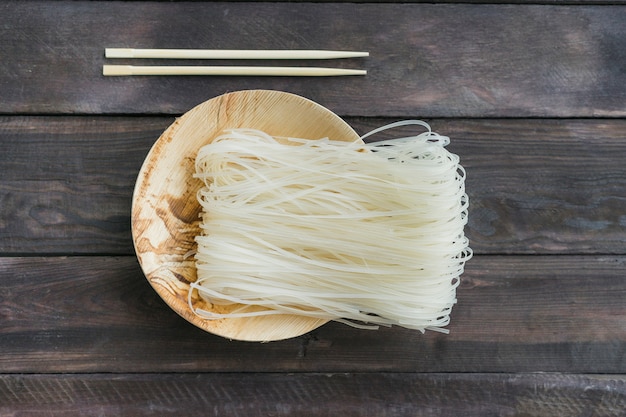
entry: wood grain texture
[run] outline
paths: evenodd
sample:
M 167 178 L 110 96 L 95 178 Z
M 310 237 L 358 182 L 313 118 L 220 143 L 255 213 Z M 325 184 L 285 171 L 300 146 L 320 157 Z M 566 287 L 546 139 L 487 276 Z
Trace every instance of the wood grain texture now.
M 626 0 L 498 0 L 318 1 L 210 2 L 22 1 L 0 1 L 0 416 L 316 416 L 623 417 L 626 411 L 626 134 Z M 179 116 L 202 101 L 230 91 L 261 88 L 288 91 L 314 100 L 342 116 L 361 134 L 390 121 L 409 118 L 429 119 L 435 131 L 453 138 L 450 150 L 459 154 L 466 171 L 471 213 L 466 231 L 477 254 L 466 266 L 447 335 L 396 328 L 366 331 L 331 322 L 303 336 L 266 344 L 232 341 L 201 331 L 174 313 L 148 284 L 134 254 L 130 229 L 131 197 L 137 174 L 154 140 Z M 104 59 L 105 47 L 257 49 L 329 49 L 370 51 L 370 58 L 292 64 L 367 69 L 366 77 L 314 79 L 282 77 L 102 77 L 102 64 L 138 64 L 135 60 Z M 262 61 L 264 65 L 285 65 L 284 61 Z M 163 64 L 158 60 L 142 60 L 142 64 Z M 209 64 L 228 65 L 233 61 L 216 61 Z
M 360 416 L 366 415 L 395 416 L 484 417 L 488 416 L 581 417 L 585 416 L 620 417 L 626 407 L 626 376 L 507 374 L 502 375 L 430 374 L 291 374 L 229 374 L 109 375 L 0 375 L 0 415 L 93 416 L 109 415 L 126 416 L 180 416 L 183 409 L 185 416 Z
M 130 208 L 133 188 L 141 165 L 151 145 L 174 118 L 106 118 L 0 117 L 0 168 L 2 175 L 0 186 L 0 246 L 3 253 L 37 252 L 74 253 L 96 252 L 107 253 L 133 253 L 130 235 Z
M 459 119 L 444 120 L 431 120 L 433 130 L 451 137 L 450 150 L 458 154 L 468 174 L 466 184 L 470 199 L 470 217 L 466 232 L 475 251 L 481 254 L 626 254 L 626 168 L 620 155 L 626 155 L 626 120 Z M 0 183 L 0 254 L 133 254 L 130 226 L 132 191 L 140 168 L 151 146 L 174 118 L 168 117 L 54 117 L 0 116 L 0 168 L 3 177 Z M 361 134 L 396 119 L 364 118 L 347 118 L 348 122 Z
M 259 88 L 288 91 L 322 102 L 339 115 L 392 116 L 419 113 L 424 117 L 623 117 L 626 113 L 626 74 L 624 67 L 626 44 L 626 10 L 619 6 L 579 6 L 513 5 L 350 3 L 284 3 L 74 2 L 7 2 L 0 3 L 0 55 L 20 58 L 0 60 L 0 84 L 2 88 L 1 113 L 140 113 L 180 114 L 208 97 L 236 90 Z M 328 49 L 367 50 L 372 54 L 368 59 L 342 60 L 332 66 L 367 68 L 367 77 L 313 79 L 236 77 L 103 77 L 104 47 L 152 47 L 240 49 Z
M 626 296 L 625 257 L 562 257 L 478 256 L 469 262 L 457 293 L 458 303 L 452 311 L 449 335 L 396 328 L 386 328 L 375 331 L 358 330 L 339 323 L 329 323 L 301 337 L 269 343 L 236 342 L 206 333 L 185 321 L 165 305 L 146 281 L 134 257 L 0 257 L 0 373 L 101 372 L 510 372 L 626 373 L 626 306 L 623 302 Z

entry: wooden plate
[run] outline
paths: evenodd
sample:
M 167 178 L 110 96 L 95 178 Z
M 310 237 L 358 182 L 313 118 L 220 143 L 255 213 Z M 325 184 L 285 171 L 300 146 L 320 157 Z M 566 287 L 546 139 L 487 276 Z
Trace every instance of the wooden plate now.
M 132 234 L 137 257 L 147 279 L 156 291 L 171 308 L 188 321 L 209 332 L 231 339 L 253 341 L 269 341 L 290 338 L 306 333 L 324 324 L 325 320 L 292 315 L 275 315 L 246 318 L 211 320 L 198 317 L 188 306 L 189 283 L 196 280 L 195 260 L 190 254 L 195 248 L 195 236 L 199 234 L 199 214 L 202 209 L 195 196 L 202 183 L 193 177 L 195 156 L 198 150 L 228 128 L 251 128 L 261 130 L 271 135 L 310 138 L 329 137 L 338 140 L 355 140 L 359 137 L 349 125 L 331 111 L 312 101 L 290 93 L 265 90 L 251 90 L 230 93 L 209 100 L 197 106 L 176 120 L 159 138 L 150 151 L 139 173 L 133 196 L 132 211 Z M 213 310 L 212 306 L 193 296 L 194 305 Z

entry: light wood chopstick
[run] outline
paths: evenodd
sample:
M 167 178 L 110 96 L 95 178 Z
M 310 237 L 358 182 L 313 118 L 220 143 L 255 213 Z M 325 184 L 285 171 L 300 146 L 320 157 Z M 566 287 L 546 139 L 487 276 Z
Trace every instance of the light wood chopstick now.
M 156 75 L 217 75 L 240 76 L 333 76 L 366 75 L 366 70 L 315 67 L 280 67 L 242 66 L 144 66 L 122 65 L 103 65 L 103 76 L 110 76 Z
M 189 49 L 145 49 L 123 48 L 105 48 L 105 57 L 110 58 L 149 58 L 172 59 L 313 59 L 317 60 L 322 59 L 352 58 L 369 56 L 369 52 L 343 51 L 311 50 L 231 50 Z

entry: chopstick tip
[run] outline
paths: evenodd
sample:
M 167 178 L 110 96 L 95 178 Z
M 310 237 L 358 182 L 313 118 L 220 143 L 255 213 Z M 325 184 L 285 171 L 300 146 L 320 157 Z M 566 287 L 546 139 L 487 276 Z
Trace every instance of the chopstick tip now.
M 134 56 L 134 49 L 132 48 L 105 48 L 105 57 L 108 58 L 133 58 Z
M 103 76 L 124 76 L 133 75 L 132 67 L 127 65 L 103 65 L 103 70 L 102 72 Z

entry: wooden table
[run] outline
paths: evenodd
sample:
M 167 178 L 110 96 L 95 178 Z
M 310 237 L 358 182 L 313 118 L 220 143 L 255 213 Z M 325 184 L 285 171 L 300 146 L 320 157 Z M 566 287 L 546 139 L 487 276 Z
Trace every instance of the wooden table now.
M 547 5 L 523 0 L 516 4 L 406 3 L 204 2 L 0 2 L 0 416 L 144 416 L 300 416 L 625 416 L 626 410 L 626 3 L 620 0 L 549 1 Z M 253 88 L 276 89 L 303 95 L 335 111 L 361 133 L 391 121 L 415 117 L 429 121 L 435 131 L 453 138 L 449 149 L 462 157 L 471 204 L 467 232 L 476 255 L 466 266 L 448 335 L 395 328 L 367 332 L 332 322 L 303 337 L 263 344 L 230 341 L 201 331 L 171 311 L 146 282 L 135 256 L 130 231 L 130 202 L 137 173 L 151 145 L 174 119 L 198 103 L 226 92 Z M 338 61 L 331 65 L 368 69 L 366 77 L 303 78 L 289 77 L 103 77 L 104 47 L 256 49 L 329 49 L 370 51 L 370 58 Z

